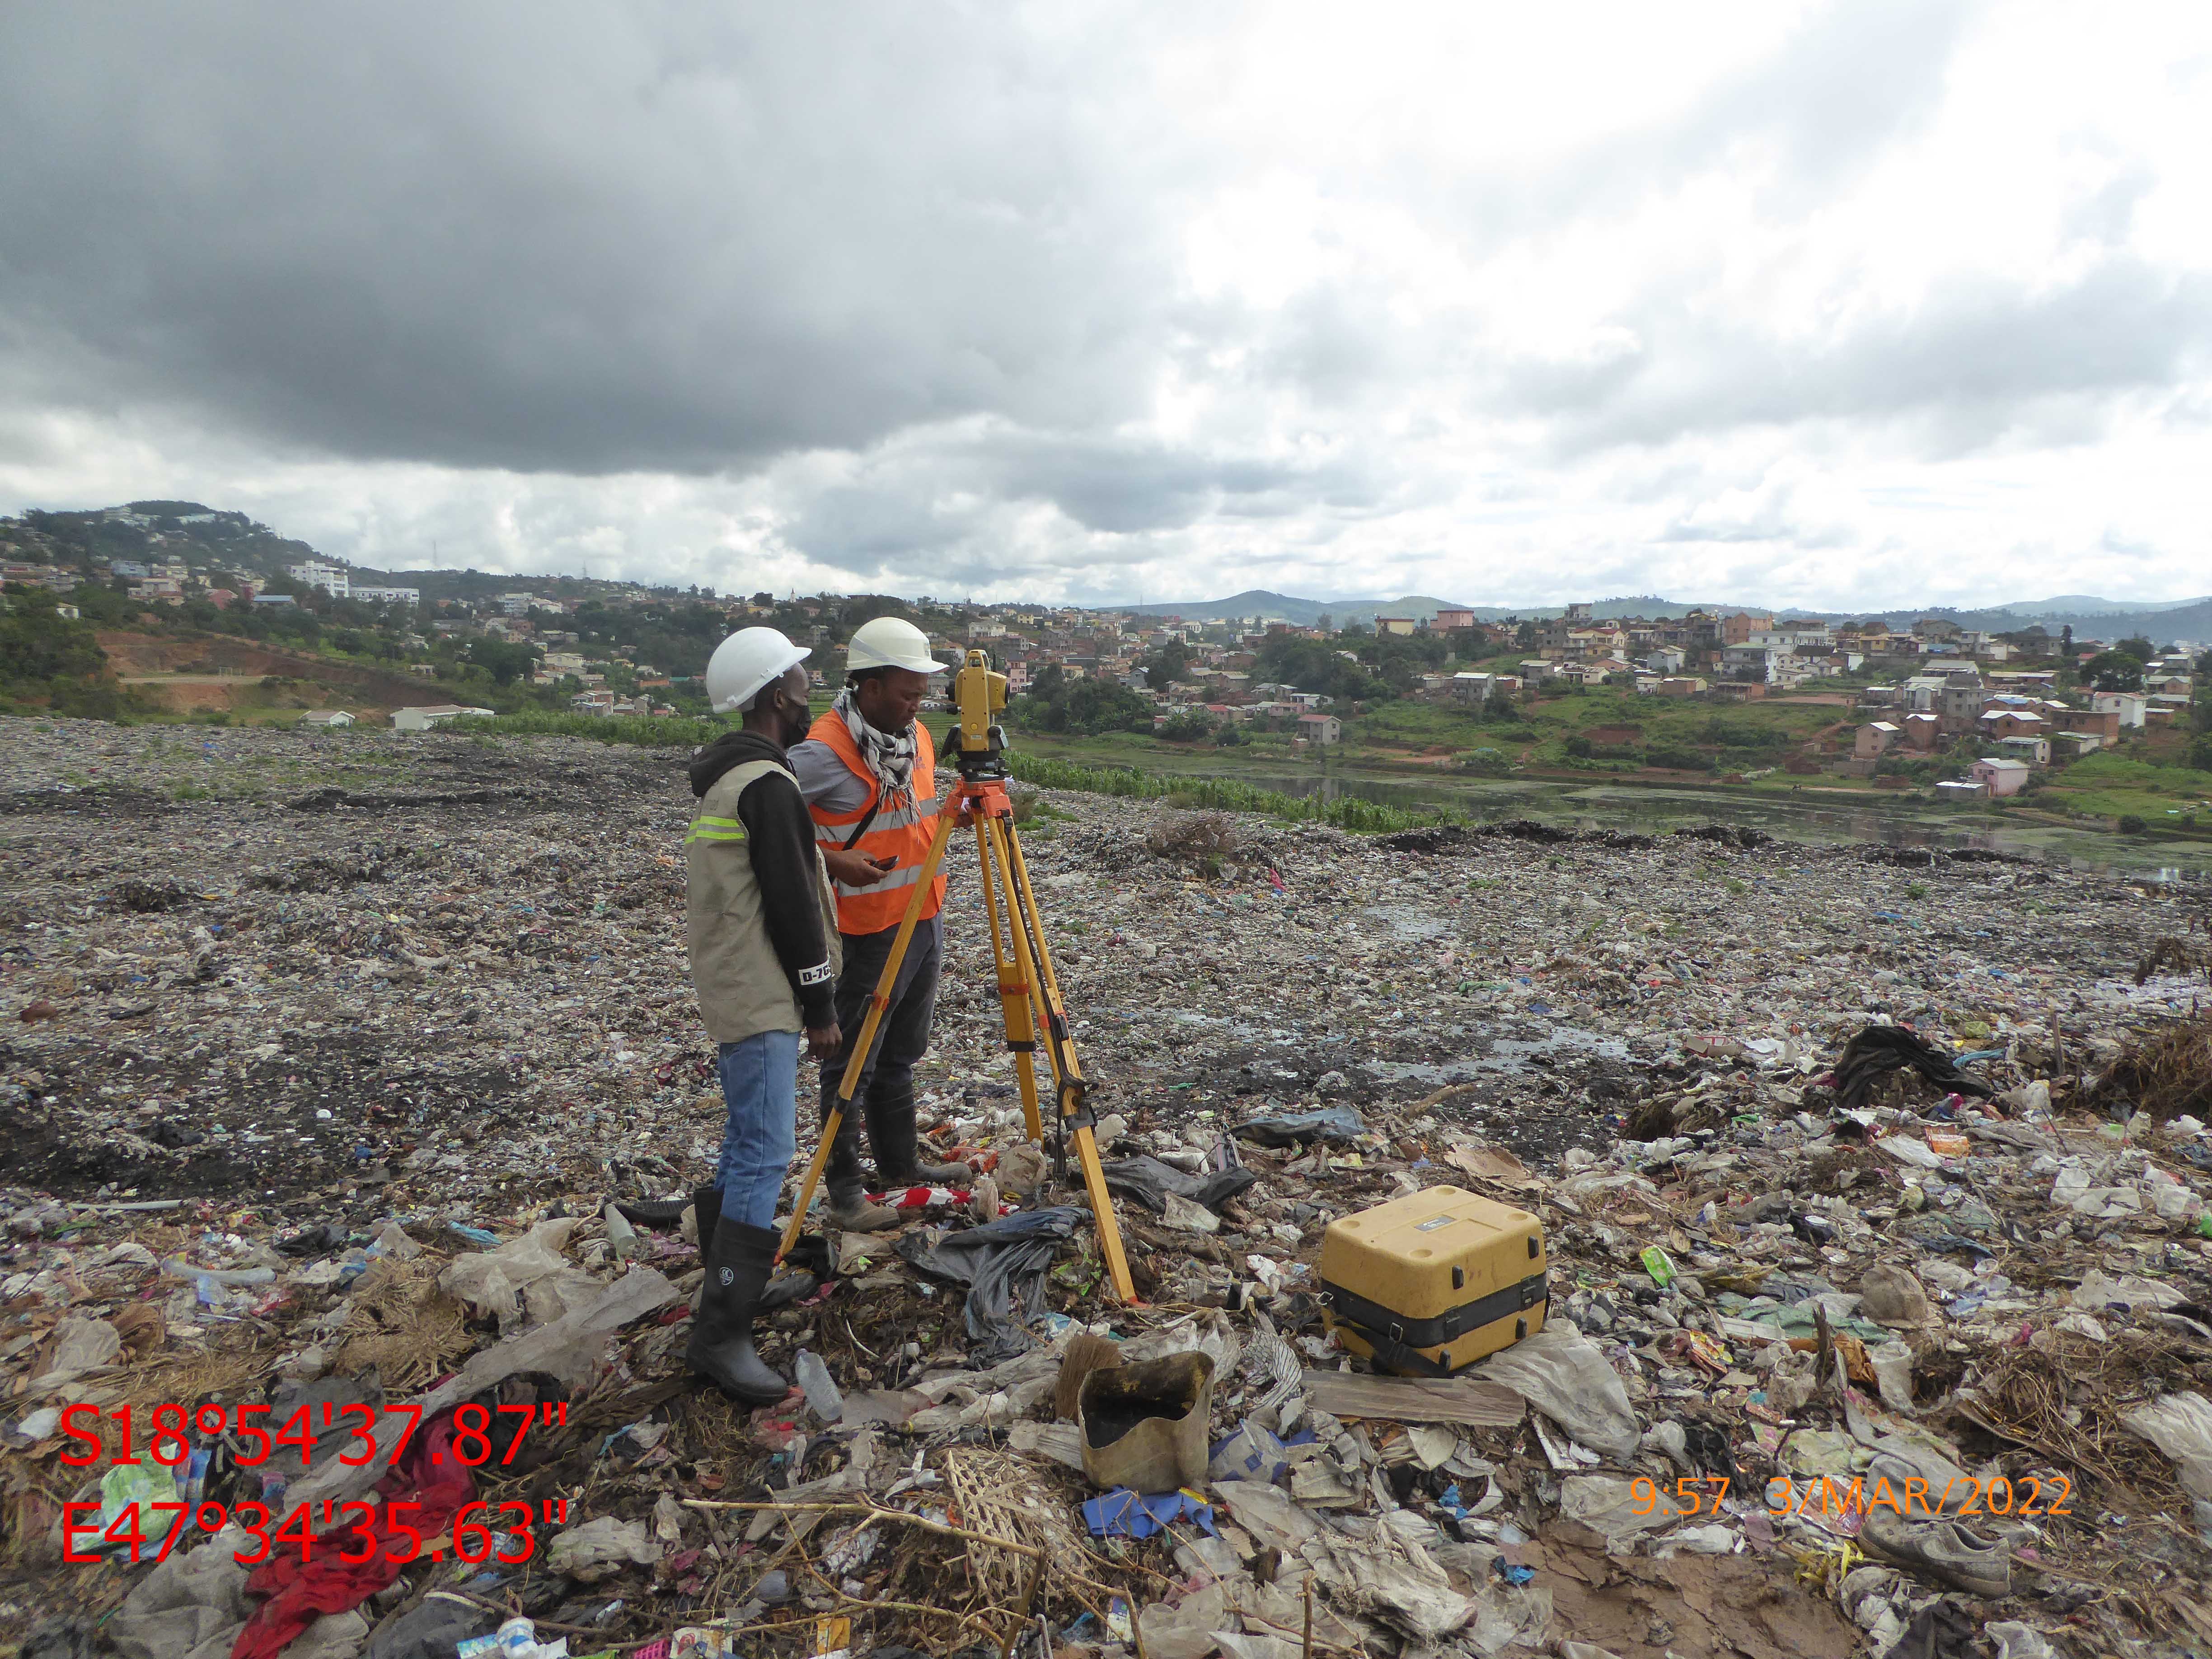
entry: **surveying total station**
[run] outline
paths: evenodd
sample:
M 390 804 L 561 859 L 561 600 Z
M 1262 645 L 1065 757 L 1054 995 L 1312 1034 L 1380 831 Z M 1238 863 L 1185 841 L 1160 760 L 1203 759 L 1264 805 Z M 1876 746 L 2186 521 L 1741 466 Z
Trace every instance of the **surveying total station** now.
M 1007 705 L 1007 678 L 991 669 L 986 652 L 970 649 L 952 682 L 958 721 L 950 740 L 960 781 L 952 797 L 939 804 L 937 829 L 844 1072 L 837 1099 L 825 1115 L 820 1143 L 811 1160 L 778 1255 L 787 1254 L 796 1243 L 837 1133 L 871 1054 L 926 895 L 930 891 L 955 828 L 972 826 L 975 831 L 984 905 L 988 918 L 1007 1044 L 1014 1057 L 1028 1137 L 1043 1139 L 1036 1059 L 1041 1039 L 1054 1086 L 1054 1176 L 1065 1182 L 1068 1146 L 1073 1145 L 1092 1210 L 1106 1274 L 1119 1300 L 1130 1304 L 1135 1295 L 1100 1159 L 1086 1089 L 1012 815 L 1000 715 Z

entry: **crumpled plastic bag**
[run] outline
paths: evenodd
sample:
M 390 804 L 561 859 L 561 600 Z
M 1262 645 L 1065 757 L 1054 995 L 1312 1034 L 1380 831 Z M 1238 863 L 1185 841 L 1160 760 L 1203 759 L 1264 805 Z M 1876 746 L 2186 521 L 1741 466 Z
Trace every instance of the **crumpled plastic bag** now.
M 1191 1352 L 1201 1352 L 1212 1361 L 1217 1377 L 1234 1372 L 1242 1355 L 1243 1343 L 1227 1314 L 1215 1309 L 1183 1317 L 1156 1331 L 1129 1339 L 1121 1345 L 1121 1356 L 1126 1364 Z
M 123 1340 L 116 1327 L 106 1320 L 82 1316 L 71 1316 L 62 1320 L 55 1328 L 57 1345 L 50 1364 L 36 1381 L 50 1386 L 111 1363 L 123 1351 Z
M 1564 1518 L 1578 1522 L 1603 1535 L 1610 1546 L 1671 1526 L 1686 1512 L 1662 1486 L 1644 1486 L 1642 1481 L 1607 1475 L 1570 1475 L 1561 1485 L 1560 1510 Z
M 1225 1587 L 1217 1582 L 1195 1590 L 1172 1607 L 1161 1601 L 1147 1604 L 1138 1613 L 1138 1628 L 1147 1659 L 1204 1659 L 1216 1647 L 1215 1631 L 1233 1626 L 1237 1621 Z
M 107 1627 L 107 1634 L 124 1659 L 227 1659 L 252 1608 L 244 1589 L 251 1571 L 234 1559 L 234 1553 L 250 1549 L 245 1532 L 233 1526 L 192 1550 L 177 1549 L 149 1571 L 131 1591 Z
M 569 1574 L 585 1583 L 595 1583 L 630 1565 L 652 1565 L 660 1559 L 660 1547 L 644 1521 L 626 1521 L 612 1516 L 604 1516 L 564 1530 L 554 1536 L 548 1556 L 551 1571 Z
M 562 1254 L 579 1219 L 571 1216 L 542 1222 L 495 1250 L 465 1254 L 455 1258 L 439 1276 L 439 1285 L 479 1316 L 495 1316 L 502 1336 L 526 1317 L 531 1323 L 548 1323 L 595 1300 L 603 1288 L 601 1282 L 573 1266 Z
M 2163 1310 L 2187 1300 L 2186 1293 L 2175 1285 L 2135 1277 L 2112 1278 L 2096 1269 L 2091 1269 L 2070 1297 L 2075 1308 L 2094 1313 L 2113 1305 L 2136 1310 Z
M 1346 1106 L 1338 1105 L 1302 1113 L 1277 1115 L 1253 1119 L 1236 1127 L 1235 1135 L 1265 1147 L 1278 1148 L 1317 1139 L 1348 1146 L 1366 1132 L 1366 1127 L 1356 1111 Z
M 1482 1586 L 1474 1598 L 1473 1618 L 1464 1635 L 1466 1644 L 1487 1659 L 1516 1645 L 1534 1653 L 1544 1649 L 1553 1614 L 1552 1590 L 1539 1586 L 1512 1588 L 1493 1582 Z
M 1569 1326 L 1548 1325 L 1544 1329 L 1479 1363 L 1466 1374 L 1512 1389 L 1581 1443 L 1620 1462 L 1634 1456 L 1642 1431 L 1621 1379 L 1596 1346 Z
M 1170 1197 L 1189 1200 L 1212 1212 L 1258 1182 L 1258 1172 L 1241 1165 L 1201 1176 L 1186 1174 L 1147 1154 L 1105 1163 L 1102 1171 L 1110 1189 L 1133 1197 L 1156 1213 L 1166 1214 Z
M 2124 1414 L 2122 1421 L 2130 1431 L 2152 1443 L 2179 1467 L 2181 1485 L 2195 1499 L 2212 1501 L 2212 1402 L 2201 1394 L 2192 1391 L 2169 1395 Z

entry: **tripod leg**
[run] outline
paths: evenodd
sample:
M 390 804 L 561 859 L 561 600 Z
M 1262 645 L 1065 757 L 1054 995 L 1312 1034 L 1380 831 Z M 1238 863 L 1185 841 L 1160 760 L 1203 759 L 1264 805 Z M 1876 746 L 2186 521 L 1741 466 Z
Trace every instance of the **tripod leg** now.
M 976 828 L 982 894 L 988 920 L 1008 1048 L 1013 1053 L 1028 1137 L 1032 1141 L 1042 1140 L 1035 1071 L 1037 1028 L 1033 1018 L 1028 976 L 1011 962 L 1002 927 L 998 886 L 992 853 L 992 842 L 987 824 L 979 819 Z
M 1066 1063 L 1060 1036 L 1049 1024 L 1044 1004 L 1042 984 L 1034 954 L 1034 945 L 1011 874 L 1000 827 L 994 817 L 985 827 L 987 856 L 1003 881 L 1007 923 L 1018 981 L 1023 988 L 1018 1013 L 1010 1001 L 1007 1006 L 1008 1016 L 1027 1024 L 1033 1042 L 1041 1035 L 1056 1093 L 1063 1082 Z M 1053 1122 L 1054 1181 L 1066 1180 L 1065 1142 L 1057 1107 Z M 1039 1119 L 1036 1139 L 1043 1140 L 1043 1124 Z
M 842 1099 L 825 1115 L 820 1142 L 810 1161 L 791 1216 L 776 1253 L 779 1261 L 794 1247 L 803 1228 L 804 1220 L 845 1117 Z
M 1017 832 L 1010 822 L 1006 828 L 1006 857 L 1024 913 L 1033 920 L 1040 917 Z M 1037 927 L 1036 954 L 1041 973 L 1041 989 L 1047 1004 L 1048 1017 L 1056 1011 L 1065 1021 L 1065 1007 L 1039 919 Z
M 836 1105 L 825 1115 L 822 1139 L 810 1163 L 778 1252 L 779 1260 L 795 1245 L 837 1133 L 870 1056 L 918 921 L 921 905 L 934 880 L 948 844 L 954 817 L 941 801 L 934 836 L 878 983 L 860 1034 L 851 1041 Z
M 1018 838 L 1011 823 L 1001 828 L 994 822 L 994 834 L 1005 836 L 998 846 L 1001 862 L 1018 879 L 1009 884 L 1010 922 L 1016 939 L 1018 956 L 1024 956 L 1033 942 L 1041 988 L 1045 1000 L 1046 1032 L 1060 1081 L 1063 1132 L 1073 1140 L 1091 1206 L 1103 1263 L 1117 1298 L 1127 1306 L 1137 1300 L 1092 1127 L 1085 1116 L 1070 1129 L 1065 1125 L 1071 1098 L 1080 1103 L 1083 1079 L 1072 1035 L 1043 941 L 1043 927 L 1020 859 Z

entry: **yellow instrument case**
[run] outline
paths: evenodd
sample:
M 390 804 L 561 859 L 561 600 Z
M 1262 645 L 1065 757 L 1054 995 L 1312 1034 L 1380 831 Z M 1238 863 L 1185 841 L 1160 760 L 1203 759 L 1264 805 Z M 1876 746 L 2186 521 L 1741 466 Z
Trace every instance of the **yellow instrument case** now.
M 1540 1223 L 1534 1214 L 1453 1187 L 1438 1185 L 1338 1220 L 1327 1228 L 1317 1267 L 1327 1322 L 1346 1348 L 1401 1374 L 1446 1376 L 1543 1328 L 1548 1306 L 1546 1255 Z

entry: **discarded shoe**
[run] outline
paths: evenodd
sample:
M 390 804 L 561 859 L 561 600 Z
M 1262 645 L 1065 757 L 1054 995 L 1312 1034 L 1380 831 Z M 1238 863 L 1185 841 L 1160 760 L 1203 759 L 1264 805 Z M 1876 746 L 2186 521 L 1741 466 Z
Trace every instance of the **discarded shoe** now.
M 1923 1571 L 1960 1590 L 1990 1598 L 2000 1598 L 2011 1593 L 2010 1553 L 1996 1540 L 1949 1519 L 1905 1520 L 1884 1507 L 1870 1510 L 1860 1534 L 1860 1542 L 1869 1554 L 1905 1567 Z

